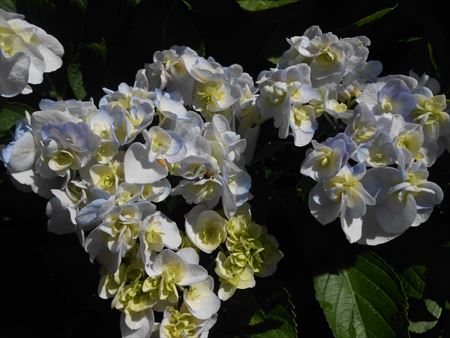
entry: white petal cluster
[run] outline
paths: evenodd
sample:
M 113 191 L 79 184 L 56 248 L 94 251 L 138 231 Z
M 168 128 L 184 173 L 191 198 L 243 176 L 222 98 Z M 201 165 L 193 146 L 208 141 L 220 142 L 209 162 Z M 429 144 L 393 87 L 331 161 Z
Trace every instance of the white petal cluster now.
M 223 67 L 212 59 L 204 59 L 187 47 L 175 47 L 169 50 L 155 53 L 154 62 L 138 72 L 133 87 L 122 82 L 116 91 L 107 88 L 97 107 L 93 102 L 41 100 L 40 109 L 18 123 L 13 141 L 1 149 L 1 159 L 18 187 L 32 191 L 47 198 L 48 230 L 57 234 L 76 233 L 91 260 L 99 263 L 103 270 L 98 292 L 102 298 L 112 298 L 112 306 L 122 312 L 121 329 L 123 337 L 149 337 L 153 334 L 163 337 L 205 337 L 216 321 L 221 301 L 229 298 L 236 290 L 255 286 L 254 275 L 266 276 L 274 272 L 282 256 L 276 240 L 265 229 L 251 220 L 249 206 L 251 179 L 244 166 L 253 154 L 245 149 L 256 140 L 260 119 L 253 80 L 237 65 Z M 193 206 L 185 218 L 185 228 L 173 221 L 166 210 L 169 197 Z M 210 273 L 200 263 L 199 252 L 203 252 Z M 162 323 L 156 323 L 154 312 L 161 312 Z M 208 274 L 215 275 L 220 285 L 214 289 L 214 278 Z
M 25 21 L 24 16 L 19 14 L 10 12 L 0 9 L 0 67 L 1 71 L 0 82 L 0 96 L 5 97 L 12 97 L 20 94 L 28 94 L 33 91 L 29 84 L 40 84 L 43 80 L 43 74 L 54 71 L 61 67 L 62 63 L 61 57 L 64 53 L 63 47 L 56 38 L 48 34 L 42 29 Z
M 316 181 L 316 185 L 309 193 L 309 206 L 312 214 L 321 224 L 327 224 L 339 218 L 344 232 L 350 242 L 375 245 L 388 241 L 400 235 L 411 226 L 417 226 L 427 220 L 435 206 L 443 200 L 442 188 L 428 180 L 428 170 L 444 150 L 449 148 L 450 130 L 450 118 L 446 110 L 446 97 L 437 93 L 439 86 L 425 75 L 419 79 L 413 72 L 411 76 L 395 75 L 379 77 L 382 67 L 379 61 L 367 61 L 370 42 L 367 37 L 339 38 L 331 33 L 323 33 L 318 26 L 311 26 L 302 35 L 288 39 L 289 49 L 282 55 L 276 68 L 261 72 L 257 82 L 260 92 L 256 104 L 265 118 L 272 118 L 280 138 L 294 137 L 294 144 L 299 147 L 312 143 L 312 149 L 307 150 L 300 172 Z M 314 139 L 320 121 L 325 119 L 337 134 L 319 142 Z M 317 137 L 323 139 L 323 133 Z
M 255 276 L 264 277 L 272 274 L 283 256 L 274 237 L 253 219 L 249 205 L 251 178 L 244 167 L 252 159 L 261 123 L 271 118 L 280 138 L 292 136 L 296 147 L 312 145 L 305 153 L 300 172 L 317 182 L 309 194 L 308 202 L 311 213 L 323 225 L 338 219 L 349 242 L 373 245 L 383 243 L 426 221 L 443 198 L 442 188 L 428 180 L 428 170 L 450 144 L 450 120 L 444 95 L 438 95 L 438 85 L 427 77 L 396 75 L 380 77 L 382 63 L 367 60 L 370 41 L 367 37 L 340 38 L 313 25 L 301 36 L 288 39 L 290 45 L 275 68 L 261 72 L 256 82 L 238 65 L 224 67 L 211 58 L 203 58 L 190 48 L 177 46 L 154 54 L 153 62 L 138 70 L 133 85 L 121 83 L 116 90 L 104 89 L 105 95 L 96 106 L 95 102 L 41 100 L 40 109 L 17 123 L 13 141 L 1 148 L 0 157 L 17 186 L 47 198 L 48 230 L 57 234 L 76 233 L 89 258 L 102 266 L 99 296 L 112 299 L 112 307 L 121 311 L 122 337 L 207 337 L 217 318 L 221 302 L 229 299 L 239 289 L 255 287 Z M 29 89 L 26 84 L 42 80 L 42 72 L 59 68 L 62 49 L 56 40 L 17 16 L 0 10 L 1 58 L 1 95 L 10 96 Z M 184 216 L 184 226 L 175 222 L 177 215 L 171 215 L 169 204 L 174 201 L 183 203 L 190 209 Z M 5 83 L 11 77 L 23 84 L 18 91 Z M 11 70 L 12 77 L 3 76 L 3 69 Z

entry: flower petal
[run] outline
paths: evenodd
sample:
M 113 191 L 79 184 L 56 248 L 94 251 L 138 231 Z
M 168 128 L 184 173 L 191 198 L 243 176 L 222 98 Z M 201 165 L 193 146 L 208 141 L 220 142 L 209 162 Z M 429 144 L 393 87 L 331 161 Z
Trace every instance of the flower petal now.
M 22 52 L 17 53 L 10 57 L 7 57 L 0 49 L 0 67 L 1 71 L 0 82 L 0 96 L 7 97 L 12 97 L 17 95 L 23 91 L 26 87 L 29 74 L 30 62 L 30 58 L 26 56 L 26 54 Z
M 129 183 L 146 184 L 156 182 L 166 177 L 168 173 L 167 167 L 157 162 L 148 162 L 148 151 L 142 143 L 133 143 L 128 149 L 125 154 L 124 163 L 124 167 L 125 181 Z
M 208 275 L 208 273 L 206 269 L 199 265 L 195 264 L 187 264 L 187 269 L 183 277 L 179 282 L 178 285 L 182 286 L 191 285 L 191 284 L 200 282 L 206 279 Z
M 154 323 L 154 316 L 152 308 L 133 315 L 133 320 L 130 320 L 123 312 L 120 319 L 120 327 L 122 338 L 150 338 L 153 329 Z
M 316 184 L 310 192 L 309 195 L 308 203 L 311 214 L 322 224 L 326 224 L 330 223 L 336 219 L 339 215 L 341 207 L 341 203 L 334 202 L 328 199 L 323 189 L 323 185 L 319 183 L 320 184 Z
M 409 194 L 403 199 L 400 199 L 396 192 L 392 194 L 387 194 L 376 207 L 376 216 L 379 223 L 385 232 L 392 234 L 402 233 L 409 227 L 410 227 L 417 215 L 417 210 L 415 201 L 413 196 Z

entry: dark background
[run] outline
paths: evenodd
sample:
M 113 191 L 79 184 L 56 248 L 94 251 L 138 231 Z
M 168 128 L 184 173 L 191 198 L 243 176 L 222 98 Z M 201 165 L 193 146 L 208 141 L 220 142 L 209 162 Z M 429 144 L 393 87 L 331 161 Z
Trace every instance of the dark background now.
M 18 12 L 24 14 L 28 21 L 41 27 L 58 39 L 65 47 L 64 64 L 62 68 L 46 77 L 43 84 L 34 87 L 34 94 L 13 98 L 37 108 L 39 100 L 44 97 L 69 99 L 75 97 L 67 81 L 67 66 L 71 63 L 80 63 L 86 92 L 98 103 L 103 87 L 115 89 L 121 81 L 133 84 L 135 72 L 147 62 L 152 62 L 153 51 L 166 49 L 175 44 L 186 45 L 213 57 L 224 66 L 239 62 L 255 79 L 259 72 L 273 65 L 266 58 L 280 55 L 288 46 L 284 38 L 301 34 L 310 25 L 317 24 L 325 31 L 331 31 L 341 37 L 366 34 L 371 40 L 370 59 L 382 60 L 384 67 L 383 74 L 408 73 L 411 68 L 419 74 L 424 72 L 439 79 L 443 92 L 449 94 L 449 40 L 448 13 L 444 9 L 442 1 L 400 1 L 396 9 L 381 19 L 362 27 L 354 25 L 356 21 L 378 10 L 396 5 L 395 1 L 303 1 L 273 10 L 255 13 L 243 11 L 235 1 L 189 1 L 191 9 L 180 0 L 166 1 L 59 1 L 17 1 Z M 119 312 L 110 309 L 109 301 L 104 301 L 97 297 L 98 266 L 92 265 L 78 243 L 76 236 L 57 236 L 46 232 L 45 200 L 37 196 L 17 191 L 1 167 L 0 175 L 1 283 L 0 291 L 3 298 L 2 337 L 59 337 L 64 338 L 119 337 Z M 357 254 L 370 248 L 348 243 L 337 221 L 323 228 L 310 215 L 299 188 L 307 190 L 311 182 L 300 178 L 299 167 L 305 150 L 295 148 L 290 143 L 275 141 L 276 137 L 270 122 L 263 125 L 256 162 L 248 168 L 253 180 L 253 209 L 258 223 L 267 225 L 271 233 L 275 234 L 285 255 L 275 276 L 267 280 L 257 279 L 257 294 L 270 293 L 271 284 L 279 283 L 287 288 L 296 307 L 299 335 L 303 337 L 324 337 L 333 336 L 314 297 L 312 278 L 319 273 L 334 271 L 351 263 Z M 450 241 L 448 220 L 450 203 L 447 193 L 444 202 L 436 209 L 428 222 L 387 244 L 374 249 L 398 271 L 412 264 L 426 264 L 430 272 L 429 293 L 450 299 L 449 248 L 442 246 Z M 446 152 L 431 169 L 431 178 L 447 190 L 449 179 L 449 156 Z M 225 329 L 219 313 L 219 328 L 228 336 L 236 333 Z M 449 325 L 445 314 L 439 325 Z M 434 65 L 430 58 L 429 45 L 433 50 Z M 210 336 L 220 336 L 216 330 Z

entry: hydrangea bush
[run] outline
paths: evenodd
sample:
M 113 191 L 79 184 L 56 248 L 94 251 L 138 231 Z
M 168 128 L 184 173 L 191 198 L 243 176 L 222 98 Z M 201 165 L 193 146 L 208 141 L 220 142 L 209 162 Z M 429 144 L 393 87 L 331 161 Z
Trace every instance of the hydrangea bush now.
M 293 180 L 309 183 L 304 200 L 317 226 L 338 220 L 348 242 L 372 246 L 383 244 L 426 222 L 444 198 L 443 188 L 429 177 L 429 171 L 450 146 L 450 117 L 447 111 L 447 100 L 436 80 L 425 74 L 393 75 L 382 73 L 382 63 L 369 58 L 370 39 L 366 36 L 340 37 L 315 25 L 287 39 L 288 46 L 271 69 L 261 70 L 255 79 L 238 64 L 223 66 L 211 56 L 206 58 L 190 47 L 177 45 L 153 53 L 153 59 L 136 72 L 134 81 L 120 83 L 116 89 L 103 88 L 103 96 L 98 100 L 82 100 L 86 95 L 77 66 L 68 67 L 69 82 L 77 99 L 41 98 L 38 109 L 25 109 L 23 118 L 17 119 L 11 138 L 1 149 L 1 159 L 14 185 L 20 190 L 33 192 L 47 199 L 48 231 L 60 235 L 75 233 L 82 248 L 99 268 L 98 294 L 120 312 L 120 330 L 122 337 L 203 337 L 220 335 L 220 329 L 213 328 L 232 301 L 247 289 L 258 288 L 259 278 L 274 275 L 280 260 L 296 260 L 284 254 L 272 230 L 281 224 L 267 224 L 252 204 L 265 191 L 252 183 L 253 167 L 261 158 L 261 140 L 270 128 L 279 141 L 292 145 L 293 154 L 301 154 Z M 401 284 L 410 277 L 407 273 L 398 277 L 384 261 L 373 253 L 360 255 L 350 269 L 315 277 L 316 296 L 336 337 L 349 337 L 346 324 L 358 331 L 350 336 L 363 337 L 372 324 L 363 324 L 368 315 L 355 297 L 367 282 L 373 295 L 361 297 L 397 336 L 407 335 L 406 315 L 408 290 Z M 41 84 L 43 74 L 57 70 L 62 64 L 64 49 L 56 38 L 26 21 L 22 15 L 0 9 L 1 69 L 0 94 L 5 98 L 32 92 L 29 84 Z M 249 337 L 296 336 L 297 329 L 289 311 L 281 313 L 259 310 L 251 317 Z M 409 324 L 410 331 L 418 333 L 436 325 L 444 304 L 427 298 L 426 308 L 436 319 L 435 325 Z M 376 302 L 377 291 L 398 307 L 397 311 L 389 312 Z M 349 311 L 359 318 L 354 324 L 347 324 L 346 315 Z M 339 299 L 346 288 L 341 276 L 346 276 L 350 291 Z M 390 336 L 381 328 L 374 331 L 375 336 Z M 281 321 L 278 327 L 270 328 L 270 320 Z M 345 298 L 356 301 L 347 310 Z M 378 269 L 383 272 L 382 277 L 369 275 Z M 365 280 L 357 279 L 354 271 L 360 271 Z M 394 327 L 398 315 L 403 326 Z M 264 328 L 260 333 L 254 327 L 259 323 Z M 263 167 L 267 179 L 273 174 Z

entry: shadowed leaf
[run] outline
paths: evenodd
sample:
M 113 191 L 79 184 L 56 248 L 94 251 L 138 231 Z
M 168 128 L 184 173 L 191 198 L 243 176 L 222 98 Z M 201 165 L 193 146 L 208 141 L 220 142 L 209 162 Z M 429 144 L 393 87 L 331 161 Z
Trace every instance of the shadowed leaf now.
M 398 7 L 398 4 L 394 5 L 396 6 L 386 8 L 378 11 L 355 22 L 355 25 L 359 27 L 362 26 L 366 25 L 372 22 L 380 19 L 394 10 Z
M 252 0 L 237 0 L 237 1 L 241 8 L 248 11 L 258 11 L 267 10 L 279 7 L 298 2 L 299 0 L 284 0 L 274 1 Z
M 369 252 L 358 256 L 353 266 L 342 270 L 337 273 L 325 273 L 314 278 L 314 285 L 316 293 L 316 297 L 320 304 L 330 327 L 337 338 L 366 337 L 408 337 L 407 301 L 400 281 L 391 267 L 374 254 Z
M 1 9 L 12 12 L 16 12 L 16 1 L 14 0 L 0 0 L 0 9 Z
M 84 88 L 83 81 L 80 64 L 75 63 L 71 63 L 68 67 L 67 69 L 68 79 L 71 87 L 75 95 L 78 100 L 83 100 L 87 95 L 87 94 Z
M 25 112 L 27 111 L 31 114 L 34 109 L 29 106 L 21 103 L 15 102 L 6 102 L 0 109 L 0 135 L 4 135 L 14 126 L 17 121 L 21 119 L 25 116 Z

